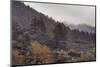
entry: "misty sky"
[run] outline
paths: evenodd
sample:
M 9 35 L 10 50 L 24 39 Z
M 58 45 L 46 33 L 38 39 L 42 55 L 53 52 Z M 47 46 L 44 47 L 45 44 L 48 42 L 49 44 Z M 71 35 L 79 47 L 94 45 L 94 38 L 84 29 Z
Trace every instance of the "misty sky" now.
M 81 24 L 85 24 L 93 26 L 95 26 L 95 7 L 86 6 L 82 6 L 70 5 L 54 4 L 39 3 L 28 2 L 24 2 L 25 4 L 33 8 L 39 12 L 44 13 L 42 14 L 48 15 L 48 16 L 53 18 L 54 20 L 62 22 L 65 24 L 72 24 L 76 25 Z

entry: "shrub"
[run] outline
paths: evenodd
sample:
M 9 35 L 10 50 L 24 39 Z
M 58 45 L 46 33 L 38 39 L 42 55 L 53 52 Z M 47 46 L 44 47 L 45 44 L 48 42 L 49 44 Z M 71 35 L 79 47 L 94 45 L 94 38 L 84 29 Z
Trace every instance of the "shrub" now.
M 71 49 L 68 51 L 68 55 L 69 55 L 76 58 L 76 57 L 80 57 L 81 55 L 80 51 L 77 51 L 73 49 Z
M 19 49 L 13 48 L 12 49 L 12 64 L 25 64 L 26 62 L 25 56 L 21 54 L 22 53 L 17 50 Z
M 48 63 L 52 63 L 53 61 L 53 54 L 50 48 L 45 45 L 46 44 L 41 44 L 37 41 L 32 41 L 34 42 L 31 42 L 29 47 L 28 47 L 31 52 L 33 59 L 34 64 L 39 64 Z
M 67 54 L 67 51 L 66 51 L 62 49 L 56 49 L 55 53 L 56 55 L 56 60 L 55 58 L 56 62 L 57 63 L 62 62 L 66 62 L 71 59 L 69 57 Z
M 93 49 L 89 50 L 86 52 L 82 53 L 81 58 L 82 61 L 87 61 L 96 60 L 96 56 L 95 49 L 94 47 Z

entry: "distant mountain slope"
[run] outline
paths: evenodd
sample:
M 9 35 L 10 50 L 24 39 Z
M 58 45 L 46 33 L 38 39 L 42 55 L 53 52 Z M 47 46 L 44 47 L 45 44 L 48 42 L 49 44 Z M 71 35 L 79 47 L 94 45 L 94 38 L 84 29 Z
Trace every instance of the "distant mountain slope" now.
M 82 24 L 80 25 L 69 25 L 70 29 L 74 30 L 74 29 L 85 32 L 91 33 L 95 33 L 95 27 L 90 26 L 88 25 Z

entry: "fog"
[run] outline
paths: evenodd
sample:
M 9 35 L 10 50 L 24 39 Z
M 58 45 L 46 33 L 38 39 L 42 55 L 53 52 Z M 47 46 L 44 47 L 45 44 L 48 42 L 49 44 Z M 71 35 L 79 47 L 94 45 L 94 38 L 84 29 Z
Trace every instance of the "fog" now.
M 33 8 L 39 12 L 44 13 L 42 14 L 48 15 L 48 16 L 53 18 L 54 20 L 59 21 L 65 24 L 72 24 L 76 25 L 81 24 L 85 24 L 93 26 L 95 26 L 95 7 L 91 6 L 85 6 L 73 5 L 69 5 L 65 4 L 67 5 L 61 4 L 55 4 L 41 3 L 28 2 L 24 2 L 24 4 L 30 6 L 32 8 Z

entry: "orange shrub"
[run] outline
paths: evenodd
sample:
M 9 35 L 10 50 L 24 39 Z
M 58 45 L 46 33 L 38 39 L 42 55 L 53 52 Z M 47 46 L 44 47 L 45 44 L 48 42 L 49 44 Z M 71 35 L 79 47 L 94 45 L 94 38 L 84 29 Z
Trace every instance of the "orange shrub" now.
M 44 44 L 40 44 L 38 41 L 34 41 L 32 42 L 31 42 L 29 47 L 28 47 L 32 54 L 32 56 L 34 60 L 35 63 L 38 64 L 48 63 L 52 63 L 53 61 L 52 62 L 53 58 L 53 55 L 51 49 Z
M 12 53 L 11 51 L 12 55 L 12 63 L 15 64 L 25 64 L 25 56 L 21 54 L 22 53 L 17 50 L 19 49 L 13 48 L 12 49 Z

